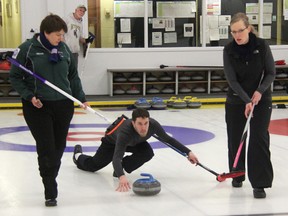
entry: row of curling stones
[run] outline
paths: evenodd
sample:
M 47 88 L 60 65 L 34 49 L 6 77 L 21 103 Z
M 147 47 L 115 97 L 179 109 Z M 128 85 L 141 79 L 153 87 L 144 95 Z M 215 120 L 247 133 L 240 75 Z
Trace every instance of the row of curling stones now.
M 154 179 L 152 175 L 147 173 L 141 173 L 140 175 L 148 178 L 141 178 L 137 180 L 133 183 L 132 189 L 135 194 L 142 196 L 152 196 L 158 194 L 161 190 L 161 186 L 160 182 L 155 179 Z

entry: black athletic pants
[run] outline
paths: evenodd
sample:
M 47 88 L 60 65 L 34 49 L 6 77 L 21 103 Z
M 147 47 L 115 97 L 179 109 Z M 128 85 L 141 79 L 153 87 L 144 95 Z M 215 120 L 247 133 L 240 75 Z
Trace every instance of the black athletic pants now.
M 272 108 L 272 103 L 269 101 L 260 101 L 258 105 L 255 106 L 254 110 L 253 115 L 250 122 L 250 137 L 247 137 L 247 141 L 249 139 L 247 155 L 248 177 L 250 181 L 253 188 L 266 188 L 272 186 L 273 176 L 273 169 L 272 164 L 270 158 L 270 138 L 268 130 L 269 125 L 271 116 Z M 232 104 L 226 103 L 225 105 L 227 130 L 228 140 L 228 150 L 229 166 L 231 172 L 234 161 L 240 142 L 247 119 L 244 115 L 245 104 Z M 245 170 L 245 158 L 246 144 L 244 143 L 239 160 L 237 167 L 237 170 Z M 236 178 L 237 181 L 244 181 L 246 176 Z
M 97 171 L 103 168 L 112 162 L 115 146 L 114 144 L 111 144 L 105 141 L 105 138 L 102 138 L 102 142 L 100 146 L 93 157 L 84 154 L 80 155 L 77 161 L 77 167 L 82 170 L 93 172 Z M 138 168 L 151 159 L 154 155 L 153 151 L 151 147 L 148 142 L 144 142 L 132 147 L 127 147 L 126 151 L 133 154 L 124 157 L 122 161 L 122 165 L 124 169 L 127 173 L 130 173 Z
M 24 117 L 27 124 L 36 142 L 36 146 L 38 157 L 38 162 L 40 174 L 42 181 L 44 185 L 45 192 L 45 199 L 56 198 L 58 194 L 56 178 L 58 174 L 60 168 L 62 155 L 66 146 L 66 140 L 71 120 L 73 116 L 74 111 L 74 107 L 73 102 L 69 100 L 53 101 L 42 101 L 43 107 L 39 109 L 34 107 L 32 103 L 24 100 L 22 100 Z

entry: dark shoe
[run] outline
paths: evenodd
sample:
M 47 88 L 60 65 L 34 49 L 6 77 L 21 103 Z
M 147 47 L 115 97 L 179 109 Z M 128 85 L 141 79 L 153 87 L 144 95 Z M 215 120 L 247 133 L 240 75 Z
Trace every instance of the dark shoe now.
M 254 198 L 266 198 L 266 194 L 264 188 L 254 188 L 253 191 Z
M 75 157 L 76 154 L 78 153 L 82 153 L 82 146 L 80 145 L 75 145 L 74 150 L 73 158 L 73 162 L 77 165 L 77 161 Z
M 53 198 L 54 199 L 49 199 L 45 201 L 45 206 L 48 207 L 52 207 L 57 206 L 57 200 Z
M 242 187 L 242 181 L 238 182 L 237 180 L 233 179 L 232 182 L 232 186 L 236 188 L 238 188 Z

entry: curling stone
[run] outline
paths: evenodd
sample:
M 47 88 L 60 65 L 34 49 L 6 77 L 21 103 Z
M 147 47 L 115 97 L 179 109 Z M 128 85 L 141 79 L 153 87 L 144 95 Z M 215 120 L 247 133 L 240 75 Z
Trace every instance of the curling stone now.
M 161 91 L 161 93 L 166 94 L 173 94 L 174 93 L 174 89 L 173 88 L 169 86 L 165 86 Z
M 200 108 L 202 104 L 197 98 L 198 97 L 186 96 L 185 96 L 183 100 L 187 103 L 187 107 L 190 108 Z
M 129 82 L 141 82 L 142 81 L 142 77 L 138 74 L 136 73 L 132 73 L 132 74 L 128 79 Z
M 196 100 L 192 100 L 193 101 L 189 101 L 187 104 L 188 107 L 191 108 L 200 108 L 202 104 L 201 102 Z
M 191 93 L 192 89 L 187 87 L 188 86 L 184 86 L 180 88 L 179 89 L 179 93 Z
M 288 76 L 288 74 L 282 71 L 283 72 L 277 73 L 276 74 L 276 78 L 280 78 L 279 79 L 283 78 L 287 78 Z
M 172 106 L 174 108 L 178 109 L 182 109 L 187 107 L 187 103 L 183 100 L 181 98 L 177 98 L 179 99 L 175 100 Z
M 191 79 L 195 81 L 204 80 L 204 76 L 201 74 L 197 73 L 193 75 L 192 74 Z
M 151 88 L 147 89 L 147 94 L 159 94 L 160 92 L 161 91 L 153 86 Z
M 135 95 L 136 94 L 140 94 L 140 90 L 137 89 L 136 86 L 132 85 L 134 86 L 130 86 L 132 87 L 125 92 L 128 94 Z
M 148 109 L 151 108 L 151 104 L 144 98 L 139 98 L 134 104 L 135 107 L 138 108 Z
M 198 86 L 198 87 L 193 88 L 192 91 L 192 92 L 197 93 L 205 93 L 206 91 L 207 90 L 203 87 Z
M 220 87 L 216 86 L 212 86 L 210 90 L 212 93 L 218 93 L 222 91 L 222 89 Z
M 176 99 L 177 101 L 177 97 L 176 96 L 172 96 L 168 101 L 167 99 L 167 107 L 173 107 L 173 105 L 175 101 Z
M 113 90 L 113 94 L 117 95 L 121 95 L 125 94 L 125 90 L 124 90 L 120 87 L 116 87 L 114 91 Z
M 275 91 L 284 90 L 285 87 L 280 84 L 280 82 L 276 81 L 275 81 L 273 85 L 273 90 Z
M 163 100 L 162 98 L 158 97 L 154 97 L 151 102 L 151 106 L 154 110 L 155 109 L 159 110 L 166 109 L 167 105 Z
M 228 86 L 224 86 L 226 87 L 223 87 L 222 91 L 224 92 L 228 92 L 229 87 Z
M 127 82 L 127 78 L 121 73 L 119 73 L 115 75 L 113 79 L 115 83 L 116 82 Z
M 19 96 L 19 93 L 13 89 L 11 89 L 8 94 L 10 96 Z
M 277 60 L 276 62 L 275 60 L 275 65 L 285 65 L 285 63 L 286 65 L 285 60 Z M 160 67 L 161 67 L 161 66 L 160 65 Z
M 284 90 L 285 87 L 280 84 L 277 84 L 273 86 L 273 90 L 276 91 Z
M 190 76 L 186 74 L 183 74 L 179 76 L 179 81 L 187 81 L 191 80 L 191 77 Z
M 212 73 L 211 78 L 211 80 L 221 80 L 222 79 L 221 75 L 220 75 L 216 73 Z
M 155 179 L 154 179 L 152 175 L 147 173 L 141 173 L 141 176 L 145 176 L 149 178 L 143 178 L 136 180 L 133 184 L 132 189 L 135 194 L 143 196 L 150 196 L 158 194 L 161 190 L 161 186 L 160 182 Z
M 11 69 L 11 63 L 7 60 L 2 60 L 4 61 L 0 61 L 0 70 L 7 70 L 7 71 Z
M 173 80 L 172 76 L 165 72 L 162 76 L 159 77 L 159 80 L 162 81 L 172 81 Z
M 153 82 L 158 81 L 158 78 L 152 74 L 151 73 L 147 75 L 146 80 L 148 82 Z

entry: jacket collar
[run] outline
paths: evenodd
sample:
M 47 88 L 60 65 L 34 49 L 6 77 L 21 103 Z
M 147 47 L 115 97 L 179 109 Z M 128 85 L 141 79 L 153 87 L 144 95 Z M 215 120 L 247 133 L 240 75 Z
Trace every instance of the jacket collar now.
M 249 39 L 250 43 L 252 42 L 251 52 L 254 54 L 256 54 L 260 52 L 259 50 L 260 44 L 258 39 L 257 41 L 257 36 L 253 33 L 250 32 L 249 35 Z M 234 39 L 228 46 L 227 49 L 228 47 L 228 54 L 234 56 L 236 58 L 240 58 L 240 55 L 238 51 L 237 53 L 237 46 L 238 46 Z

